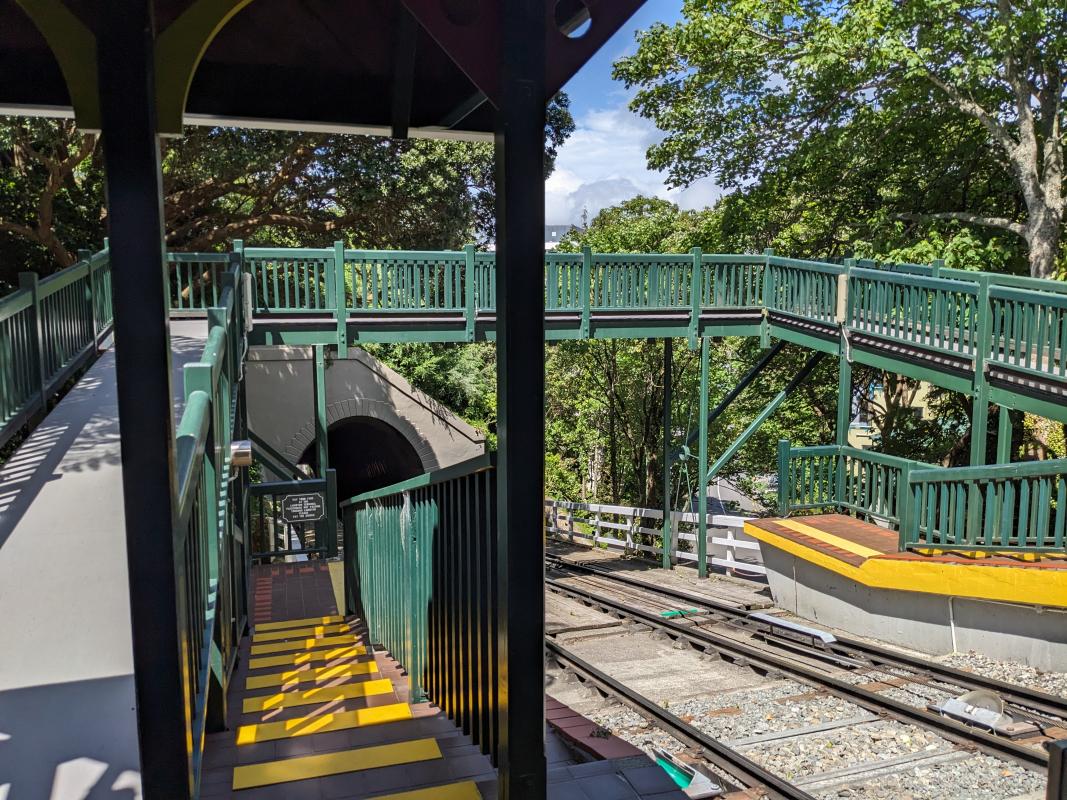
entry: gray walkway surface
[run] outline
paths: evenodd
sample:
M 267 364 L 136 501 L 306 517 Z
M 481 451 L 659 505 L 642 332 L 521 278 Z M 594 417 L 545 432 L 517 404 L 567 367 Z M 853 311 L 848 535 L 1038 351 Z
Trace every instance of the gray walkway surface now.
M 140 797 L 139 759 L 136 736 L 130 623 L 114 351 L 108 349 L 0 470 L 0 800 Z M 175 377 L 176 414 L 180 412 L 181 366 L 199 358 L 207 332 L 204 321 L 172 322 Z

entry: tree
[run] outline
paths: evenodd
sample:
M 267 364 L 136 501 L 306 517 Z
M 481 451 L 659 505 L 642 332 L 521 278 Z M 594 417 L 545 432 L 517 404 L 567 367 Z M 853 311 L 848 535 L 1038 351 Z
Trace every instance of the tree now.
M 639 88 L 632 106 L 668 134 L 648 151 L 650 166 L 667 170 L 673 183 L 683 186 L 704 175 L 714 175 L 725 188 L 775 183 L 780 172 L 786 175 L 783 188 L 796 184 L 787 176 L 810 167 L 824 177 L 836 171 L 841 191 L 882 192 L 881 177 L 890 179 L 888 203 L 901 221 L 951 220 L 1010 233 L 1026 241 L 1030 274 L 1053 278 L 1064 226 L 1064 124 L 1067 77 L 1067 18 L 1060 0 L 855 0 L 837 3 L 814 0 L 685 0 L 683 20 L 672 27 L 658 25 L 640 34 L 638 52 L 616 63 L 616 76 Z M 937 149 L 933 170 L 949 167 L 942 207 L 931 209 L 916 190 L 907 198 L 894 197 L 894 178 L 914 170 L 907 148 L 923 153 Z M 958 191 L 970 177 L 1007 191 Z
M 161 155 L 167 246 L 176 250 L 214 250 L 239 237 L 252 244 L 309 245 L 344 239 L 352 246 L 372 248 L 431 249 L 454 248 L 474 239 L 489 240 L 493 233 L 495 193 L 492 144 L 483 143 L 252 130 L 189 127 L 181 139 L 163 139 Z M 99 248 L 106 226 L 102 155 L 96 136 L 81 133 L 68 121 L 10 118 L 0 126 L 0 284 L 14 284 L 17 272 L 29 269 L 45 274 L 72 263 L 79 247 Z M 567 96 L 561 93 L 549 104 L 545 134 L 545 172 L 551 173 L 559 147 L 574 129 Z

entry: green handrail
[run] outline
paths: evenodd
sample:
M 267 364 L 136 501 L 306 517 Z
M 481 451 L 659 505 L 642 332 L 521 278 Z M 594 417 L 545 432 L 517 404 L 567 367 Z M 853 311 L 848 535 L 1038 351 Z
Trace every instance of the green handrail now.
M 341 504 L 344 522 L 345 590 L 350 613 L 361 604 L 372 642 L 383 645 L 406 670 L 413 699 L 431 699 L 496 760 L 498 755 L 496 663 L 503 630 L 498 608 L 495 456 L 489 454 L 349 499 Z
M 1060 551 L 1066 550 L 1065 529 L 1067 522 L 1067 459 L 1000 465 L 912 471 L 909 480 L 912 513 L 903 528 L 903 546 L 909 549 L 959 549 L 984 552 L 1027 552 Z
M 112 321 L 110 260 L 106 248 L 95 255 L 81 250 L 76 264 L 42 279 L 34 273 L 19 273 L 19 290 L 0 298 L 0 447 L 9 442 L 22 427 L 46 410 L 53 395 L 76 373 L 97 358 L 100 340 L 110 331 Z

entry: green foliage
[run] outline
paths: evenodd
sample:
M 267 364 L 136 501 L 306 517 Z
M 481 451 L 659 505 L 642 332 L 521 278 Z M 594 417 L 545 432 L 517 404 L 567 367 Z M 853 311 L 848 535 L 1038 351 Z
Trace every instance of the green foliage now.
M 685 0 L 682 20 L 673 26 L 655 25 L 639 35 L 637 52 L 616 62 L 615 75 L 637 90 L 632 107 L 667 133 L 648 153 L 649 167 L 666 170 L 672 184 L 683 186 L 709 174 L 733 193 L 723 205 L 726 237 L 747 249 L 773 245 L 793 255 L 845 256 L 857 240 L 871 242 L 878 253 L 895 246 L 899 222 L 907 222 L 906 235 L 920 239 L 947 219 L 980 225 L 983 244 L 991 230 L 1023 237 L 999 243 L 1010 266 L 1023 271 L 1027 243 L 1035 275 L 1048 265 L 1034 261 L 1042 244 L 1055 246 L 1063 231 L 1063 154 L 1064 94 L 1067 83 L 1067 20 L 1061 0 L 993 3 L 989 0 L 855 0 L 843 3 L 785 0 Z

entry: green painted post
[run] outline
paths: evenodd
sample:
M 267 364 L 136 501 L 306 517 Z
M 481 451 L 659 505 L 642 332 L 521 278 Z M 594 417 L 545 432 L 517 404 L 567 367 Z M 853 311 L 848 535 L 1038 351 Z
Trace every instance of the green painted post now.
M 663 443 L 662 448 L 663 470 L 663 510 L 662 541 L 663 549 L 661 563 L 662 569 L 671 569 L 674 562 L 674 551 L 671 518 L 671 472 L 670 451 L 672 416 L 671 412 L 673 368 L 673 340 L 669 337 L 664 339 L 663 348 L 664 387 L 663 394 Z
M 997 455 L 996 460 L 998 464 L 1010 464 L 1013 456 L 1012 445 L 1012 426 L 1010 416 L 1010 409 L 1006 406 L 1001 405 L 999 408 L 998 423 L 997 446 Z
M 940 277 L 940 270 L 944 267 L 945 263 L 943 259 L 936 259 L 931 262 L 931 276 L 935 278 Z
M 990 348 L 990 334 L 991 312 L 989 295 L 990 287 L 990 274 L 977 274 L 976 279 L 979 285 L 977 312 L 976 340 L 973 347 L 974 355 L 974 368 L 973 403 L 970 458 L 970 466 L 978 466 L 985 463 L 988 426 L 989 389 L 985 373 L 986 369 L 986 361 Z
M 325 368 L 325 349 L 323 345 L 314 345 L 314 389 L 315 439 L 318 469 L 318 477 L 325 478 L 325 472 L 329 467 L 326 410 Z
M 591 247 L 582 247 L 581 294 L 582 307 L 581 328 L 581 339 L 589 339 L 590 329 L 591 305 L 591 285 L 593 269 Z
M 690 349 L 696 349 L 699 333 L 700 315 L 702 307 L 702 250 L 698 247 L 691 249 L 692 264 L 691 284 L 690 288 L 691 296 L 691 306 L 688 336 Z M 706 399 L 702 418 L 706 416 Z M 706 398 L 706 394 L 701 395 Z
M 789 510 L 788 506 L 790 482 L 789 478 L 790 444 L 789 440 L 781 439 L 778 444 L 778 516 L 787 518 Z
M 325 470 L 326 486 L 326 510 L 327 514 L 326 525 L 326 558 L 336 558 L 338 554 L 337 513 L 338 500 L 337 493 L 336 470 L 330 468 Z
M 855 265 L 855 259 L 846 259 L 844 265 L 845 271 L 838 281 L 837 318 L 840 327 L 839 350 L 839 379 L 835 426 L 835 442 L 840 448 L 847 447 L 852 407 L 852 365 L 849 357 L 847 337 L 849 272 Z M 835 481 L 835 500 L 839 505 L 844 497 L 845 471 L 844 456 L 839 453 L 834 459 Z
M 476 292 L 477 278 L 476 252 L 474 244 L 465 245 L 464 252 L 465 256 L 464 267 L 465 315 L 465 334 L 467 342 L 473 342 L 475 338 L 477 315 Z
M 212 422 L 214 451 L 204 453 L 204 474 L 202 479 L 205 487 L 206 499 L 205 517 L 208 528 L 208 568 L 211 579 L 215 580 L 219 578 L 218 471 L 220 462 L 219 450 L 227 445 L 221 432 Z M 192 394 L 197 391 L 202 391 L 210 398 L 213 405 L 220 400 L 214 389 L 213 368 L 211 364 L 195 363 L 184 365 L 183 370 L 184 395 L 187 403 Z M 212 408 L 210 419 L 213 421 L 219 419 L 218 408 Z
M 332 299 L 328 288 L 327 306 L 331 301 L 334 303 L 337 334 L 338 357 L 344 359 L 348 357 L 347 327 L 347 297 L 344 253 L 345 247 L 343 241 L 335 241 L 334 246 Z
M 97 298 L 96 277 L 93 269 L 92 258 L 92 251 L 88 249 L 79 249 L 77 253 L 79 261 L 84 261 L 87 266 L 89 316 L 92 328 L 92 342 L 94 354 L 97 350 L 98 334 L 99 328 L 97 310 Z
M 912 469 L 912 464 L 909 460 L 902 464 L 897 489 L 898 544 L 898 551 L 903 553 L 906 549 L 907 533 L 912 528 L 913 522 L 911 516 L 913 512 L 912 491 L 910 484 L 910 476 Z
M 18 277 L 18 287 L 29 291 L 32 299 L 32 312 L 33 318 L 28 327 L 30 334 L 33 338 L 33 349 L 37 355 L 36 362 L 39 403 L 42 411 L 47 410 L 47 396 L 46 392 L 47 376 L 45 368 L 45 362 L 43 324 L 40 302 L 39 279 L 37 273 L 29 272 L 19 272 Z
M 707 577 L 707 481 L 705 477 L 708 469 L 708 409 L 710 341 L 709 337 L 703 337 L 700 342 L 701 352 L 701 373 L 699 392 L 699 411 L 698 484 L 698 534 L 697 549 L 699 578 Z

